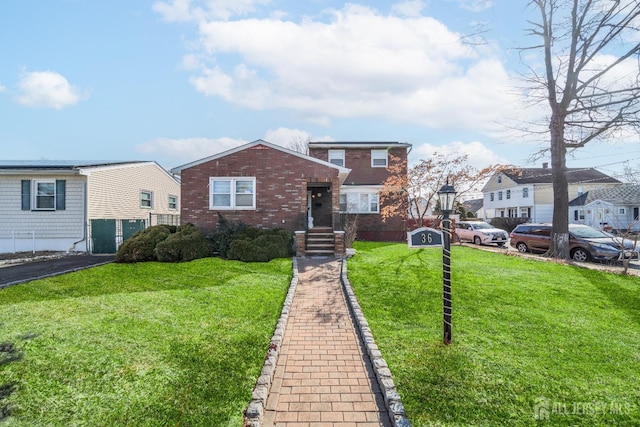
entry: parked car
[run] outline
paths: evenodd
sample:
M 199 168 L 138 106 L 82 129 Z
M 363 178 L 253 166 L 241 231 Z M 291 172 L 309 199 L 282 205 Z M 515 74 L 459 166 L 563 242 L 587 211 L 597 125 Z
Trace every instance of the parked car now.
M 623 258 L 639 258 L 640 246 L 636 246 L 634 242 L 585 225 L 569 224 L 569 245 L 570 257 L 576 261 L 589 261 L 593 260 L 608 261 L 622 260 Z M 535 224 L 528 223 L 519 225 L 510 233 L 510 245 L 520 252 L 546 252 L 550 246 L 551 224 Z
M 455 232 L 459 239 L 462 240 L 470 241 L 477 245 L 486 244 L 496 244 L 499 246 L 504 246 L 509 237 L 506 231 L 496 228 L 485 222 L 479 221 L 459 221 L 455 223 Z

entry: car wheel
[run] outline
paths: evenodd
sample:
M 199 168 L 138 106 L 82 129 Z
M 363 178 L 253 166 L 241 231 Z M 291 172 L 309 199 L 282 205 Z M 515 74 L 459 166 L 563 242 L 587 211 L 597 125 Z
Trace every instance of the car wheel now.
M 505 243 L 497 243 L 497 246 L 500 247 L 504 247 L 505 245 Z
M 580 248 L 575 248 L 571 254 L 571 258 L 575 261 L 584 262 L 589 261 L 591 258 L 589 252 L 584 249 Z
M 474 236 L 473 242 L 477 245 L 481 245 L 481 240 L 479 236 Z
M 528 248 L 526 244 L 522 242 L 518 242 L 516 245 L 516 248 L 519 252 L 524 253 L 528 251 Z

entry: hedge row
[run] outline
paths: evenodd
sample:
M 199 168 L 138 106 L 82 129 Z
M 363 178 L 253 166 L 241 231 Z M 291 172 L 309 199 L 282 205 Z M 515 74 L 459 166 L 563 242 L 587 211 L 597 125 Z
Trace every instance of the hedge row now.
M 215 256 L 247 262 L 265 262 L 275 258 L 289 257 L 293 255 L 293 234 L 282 229 L 264 230 L 242 224 L 231 223 L 221 218 L 217 229 L 213 234 L 208 236 L 191 223 L 179 227 L 162 225 L 153 226 L 136 233 L 122 244 L 119 248 L 115 258 L 115 262 L 128 263 L 150 261 L 173 262 L 189 261 L 200 258 Z

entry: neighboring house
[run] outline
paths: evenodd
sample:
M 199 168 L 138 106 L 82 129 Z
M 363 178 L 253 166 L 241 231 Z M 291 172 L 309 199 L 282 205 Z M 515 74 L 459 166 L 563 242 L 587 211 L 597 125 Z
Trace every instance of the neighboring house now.
M 484 199 L 483 198 L 479 199 L 473 199 L 462 202 L 462 204 L 467 213 L 468 217 L 470 213 L 476 218 L 484 218 Z
M 553 196 L 552 171 L 545 163 L 543 168 L 510 168 L 495 173 L 483 188 L 485 217 L 489 220 L 495 217 L 529 218 L 530 222 L 551 222 L 553 214 Z M 591 190 L 615 187 L 621 185 L 620 181 L 592 168 L 568 168 L 566 174 L 568 185 L 569 200 Z
M 385 181 L 391 174 L 387 168 L 392 160 L 405 167 L 402 173 L 406 174 L 407 157 L 411 144 L 395 142 L 309 142 L 309 155 L 316 158 L 351 169 L 350 173 L 340 188 L 340 201 L 339 212 L 344 213 L 357 214 L 358 238 L 364 240 L 387 241 L 401 241 L 406 238 L 407 220 L 407 215 L 397 216 L 383 220 L 380 214 L 383 205 L 379 197 L 379 193 L 382 189 Z
M 214 230 L 221 216 L 232 222 L 241 222 L 262 228 L 282 228 L 293 232 L 322 231 L 329 233 L 341 231 L 341 212 L 352 211 L 360 214 L 359 224 L 380 239 L 390 234 L 385 231 L 398 226 L 399 238 L 403 238 L 402 221 L 381 222 L 378 192 L 387 175 L 388 152 L 395 150 L 393 143 L 378 144 L 372 143 L 309 143 L 309 156 L 262 140 L 258 140 L 239 147 L 174 168 L 172 172 L 181 176 L 181 219 L 183 223 L 190 222 L 206 230 Z M 406 158 L 407 144 L 397 144 L 403 148 L 397 152 Z
M 584 193 L 569 202 L 569 223 L 584 224 L 600 229 L 640 231 L 640 185 L 621 185 L 616 187 L 593 190 Z
M 177 180 L 155 162 L 89 162 L 67 161 L 0 161 L 0 197 L 3 201 L 0 211 L 0 253 L 27 251 L 90 251 L 94 253 L 114 253 L 121 242 L 132 234 L 148 225 L 167 222 L 178 223 L 180 186 Z

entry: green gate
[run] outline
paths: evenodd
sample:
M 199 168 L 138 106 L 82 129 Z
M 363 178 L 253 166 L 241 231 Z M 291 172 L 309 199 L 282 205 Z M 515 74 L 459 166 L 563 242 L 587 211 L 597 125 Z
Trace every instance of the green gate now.
M 145 229 L 145 220 L 139 219 L 131 219 L 129 220 L 122 220 L 122 241 L 124 242 L 134 234 L 139 231 Z
M 91 219 L 91 226 L 92 253 L 97 254 L 112 254 L 116 252 L 116 219 Z

